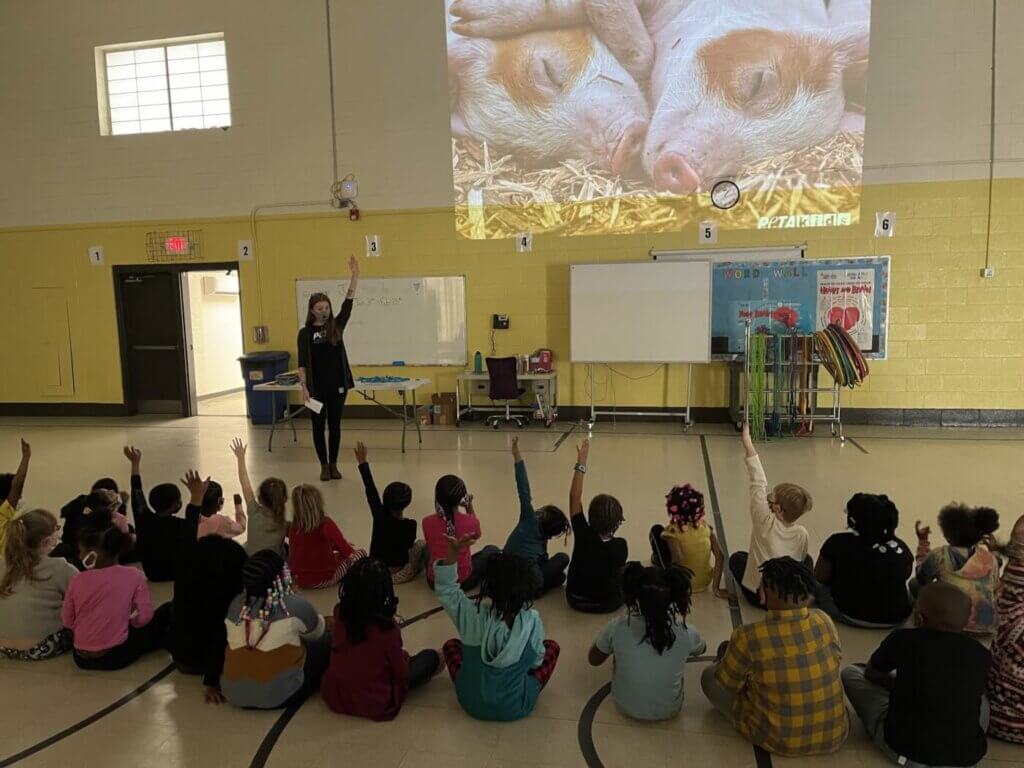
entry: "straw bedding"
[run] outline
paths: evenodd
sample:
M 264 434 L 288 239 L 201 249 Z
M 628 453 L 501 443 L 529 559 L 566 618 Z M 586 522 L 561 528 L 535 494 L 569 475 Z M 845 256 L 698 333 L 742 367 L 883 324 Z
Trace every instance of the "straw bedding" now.
M 787 152 L 748 166 L 734 178 L 742 190 L 740 202 L 730 211 L 713 210 L 708 193 L 678 197 L 656 194 L 648 181 L 620 178 L 581 160 L 566 160 L 551 168 L 535 169 L 520 166 L 513 157 L 469 140 L 453 139 L 452 154 L 456 200 L 456 223 L 459 234 L 473 239 L 513 237 L 517 232 L 572 234 L 620 234 L 675 231 L 708 217 L 724 228 L 748 229 L 766 225 L 765 218 L 843 212 L 852 213 L 851 224 L 858 220 L 862 172 L 863 134 L 840 132 L 819 146 Z M 805 219 L 799 226 L 819 226 Z

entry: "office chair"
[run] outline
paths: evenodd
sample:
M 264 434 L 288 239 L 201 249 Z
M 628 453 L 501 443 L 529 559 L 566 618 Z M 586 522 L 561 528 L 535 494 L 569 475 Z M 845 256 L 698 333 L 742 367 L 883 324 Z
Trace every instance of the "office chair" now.
M 525 393 L 525 389 L 519 386 L 517 375 L 517 361 L 516 357 L 496 358 L 487 357 L 486 362 L 489 380 L 489 398 L 495 402 L 503 401 L 505 410 L 503 415 L 493 415 L 486 418 L 485 423 L 497 430 L 501 422 L 508 423 L 514 422 L 518 428 L 526 427 L 526 417 L 511 413 L 512 402 L 517 400 Z

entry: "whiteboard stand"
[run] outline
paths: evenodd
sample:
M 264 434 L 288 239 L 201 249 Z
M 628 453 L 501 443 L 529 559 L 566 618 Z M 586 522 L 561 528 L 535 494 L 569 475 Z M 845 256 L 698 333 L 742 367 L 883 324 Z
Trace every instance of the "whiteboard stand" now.
M 682 411 L 633 411 L 611 410 L 597 410 L 594 399 L 594 363 L 590 363 L 588 374 L 590 381 L 590 415 L 588 423 L 589 429 L 595 424 L 598 416 L 633 416 L 671 418 L 683 417 L 683 430 L 688 430 L 694 425 L 691 416 L 691 400 L 693 363 L 688 363 L 686 398 L 686 408 Z

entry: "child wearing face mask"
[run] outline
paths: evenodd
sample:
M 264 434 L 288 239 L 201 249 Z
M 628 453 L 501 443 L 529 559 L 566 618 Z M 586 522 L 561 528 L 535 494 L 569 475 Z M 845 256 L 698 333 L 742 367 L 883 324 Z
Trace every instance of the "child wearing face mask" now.
M 61 613 L 64 625 L 72 631 L 75 664 L 84 670 L 117 670 L 126 667 L 144 655 L 164 647 L 166 634 L 171 620 L 171 604 L 167 603 L 154 610 L 144 575 L 137 569 L 118 564 L 119 557 L 132 546 L 132 539 L 109 513 L 94 512 L 84 518 L 79 535 L 80 558 L 86 570 L 72 578 Z M 191 495 L 190 504 L 200 507 L 210 479 L 202 480 L 196 471 L 190 470 L 183 481 Z
M 24 513 L 9 523 L 0 566 L 0 657 L 26 661 L 44 660 L 65 652 L 71 648 L 71 632 L 64 627 L 61 618 L 61 608 L 71 580 L 78 571 L 64 559 L 47 557 L 60 538 L 57 518 L 50 512 L 39 509 Z
M 14 517 L 16 510 L 21 499 L 27 476 L 31 453 L 30 445 L 21 439 L 21 461 L 15 474 L 5 473 L 0 475 L 0 551 L 2 551 L 5 542 L 7 526 Z

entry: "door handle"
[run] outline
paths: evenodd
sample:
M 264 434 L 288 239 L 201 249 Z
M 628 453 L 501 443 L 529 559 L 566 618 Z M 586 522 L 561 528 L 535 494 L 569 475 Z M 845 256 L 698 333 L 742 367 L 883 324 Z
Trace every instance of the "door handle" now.
M 132 350 L 143 351 L 177 351 L 178 347 L 175 345 L 168 346 L 148 345 L 137 345 L 131 347 Z

